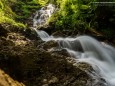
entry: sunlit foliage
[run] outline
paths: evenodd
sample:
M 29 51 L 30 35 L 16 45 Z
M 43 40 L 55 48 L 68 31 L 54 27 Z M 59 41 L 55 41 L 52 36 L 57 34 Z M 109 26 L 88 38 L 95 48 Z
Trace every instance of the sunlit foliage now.
M 54 14 L 49 20 L 49 22 L 51 21 L 55 22 L 55 28 L 60 29 L 60 30 L 63 29 L 69 29 L 73 30 L 74 29 L 78 29 L 82 31 L 83 32 L 88 29 L 95 29 L 102 32 L 103 33 L 109 36 L 110 36 L 110 32 L 112 36 L 113 35 L 115 34 L 114 28 L 115 26 L 115 8 L 114 10 L 115 6 L 112 4 L 107 3 L 109 4 L 106 3 L 109 2 L 114 2 L 114 0 L 55 0 L 56 4 L 59 9 L 59 11 Z M 97 4 L 94 2 L 107 2 L 104 4 Z
M 6 23 L 17 27 L 24 28 L 26 27 L 24 24 L 16 22 L 15 19 L 16 14 L 14 13 L 10 7 L 10 6 L 14 4 L 12 3 L 15 3 L 15 0 L 1 0 L 0 3 L 0 24 Z
M 80 27 L 79 28 L 84 26 L 85 25 L 84 29 L 85 28 L 88 28 L 88 25 L 86 24 L 87 20 L 86 22 L 86 16 L 87 18 L 92 15 L 90 14 L 92 13 L 88 13 L 89 12 L 91 8 L 90 3 L 89 1 L 85 2 L 87 1 L 73 0 L 57 0 L 57 4 L 60 10 L 59 9 L 58 16 L 58 20 L 56 22 L 56 26 L 57 28 L 70 29 L 76 28 Z M 86 13 L 88 14 L 86 15 L 85 15 Z M 89 23 L 91 20 L 88 22 Z

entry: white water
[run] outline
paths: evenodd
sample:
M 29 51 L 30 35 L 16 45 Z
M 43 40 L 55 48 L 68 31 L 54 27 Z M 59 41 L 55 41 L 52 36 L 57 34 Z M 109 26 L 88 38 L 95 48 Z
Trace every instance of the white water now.
M 39 10 L 37 11 L 33 19 L 33 26 L 36 27 L 39 25 L 40 26 L 45 25 L 49 17 L 51 17 L 51 16 L 54 12 L 55 10 L 55 6 L 51 4 L 46 5 L 48 6 L 43 7 Z
M 101 43 L 102 42 L 99 42 L 93 38 L 88 36 L 81 36 L 74 38 L 61 38 L 63 37 L 56 38 L 52 36 L 50 36 L 44 31 L 37 30 L 35 27 L 34 29 L 37 33 L 38 35 L 42 40 L 48 42 L 46 41 L 54 40 L 58 42 L 60 48 L 66 48 L 68 52 L 72 56 L 78 60 L 76 61 L 85 62 L 86 62 L 92 65 L 92 66 L 95 70 L 97 74 L 99 74 L 107 81 L 109 85 L 107 86 L 115 86 L 115 48 L 109 45 Z M 38 12 L 35 16 L 34 21 L 33 19 L 34 23 L 33 26 L 42 25 L 42 23 L 46 22 L 49 17 L 50 17 L 54 10 L 53 5 L 49 4 L 47 9 L 44 9 L 44 6 L 41 10 L 37 11 L 40 13 L 40 16 L 37 20 Z M 48 15 L 48 17 L 44 18 L 41 17 L 46 15 Z M 51 9 L 48 9 L 49 8 Z

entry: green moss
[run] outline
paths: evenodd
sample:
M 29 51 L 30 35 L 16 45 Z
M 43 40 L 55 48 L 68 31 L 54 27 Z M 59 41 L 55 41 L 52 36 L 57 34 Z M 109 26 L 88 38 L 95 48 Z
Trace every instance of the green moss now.
M 1 0 L 0 3 L 1 8 L 0 9 L 0 24 L 7 23 L 7 24 L 15 26 L 21 28 L 19 27 L 23 28 L 27 28 L 26 27 L 24 24 L 16 22 L 15 19 L 16 14 L 13 12 L 9 5 L 11 4 L 8 5 L 8 3 L 7 5 L 8 1 L 5 1 Z
M 25 22 L 25 20 L 26 20 L 37 10 L 42 6 L 37 2 L 34 1 L 34 0 L 32 1 L 18 1 L 15 5 L 14 7 L 13 5 L 14 11 L 17 15 L 16 18 L 16 20 L 23 22 Z M 37 1 L 39 0 L 35 0 Z

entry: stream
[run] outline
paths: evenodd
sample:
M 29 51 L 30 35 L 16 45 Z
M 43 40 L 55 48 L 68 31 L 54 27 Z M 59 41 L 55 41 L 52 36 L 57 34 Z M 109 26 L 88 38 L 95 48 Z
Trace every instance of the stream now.
M 105 43 L 102 43 L 93 38 L 89 36 L 83 35 L 84 36 L 79 36 L 74 38 L 70 37 L 62 38 L 64 37 L 59 37 L 57 38 L 53 36 L 51 36 L 47 33 L 46 32 L 41 30 L 37 30 L 37 26 L 39 26 L 44 25 L 47 21 L 49 17 L 53 14 L 55 10 L 55 6 L 51 4 L 46 5 L 48 6 L 42 7 L 38 12 L 37 10 L 35 17 L 34 15 L 33 24 L 33 28 L 41 39 L 46 42 L 49 41 L 53 40 L 58 42 L 59 46 L 59 48 L 63 49 L 63 48 L 67 50 L 67 52 L 74 58 L 78 60 L 76 61 L 82 62 L 86 62 L 92 66 L 96 73 L 97 74 L 102 75 L 99 77 L 103 77 L 106 81 L 109 84 L 105 84 L 105 86 L 115 86 L 115 66 L 114 68 L 115 64 L 115 48 Z

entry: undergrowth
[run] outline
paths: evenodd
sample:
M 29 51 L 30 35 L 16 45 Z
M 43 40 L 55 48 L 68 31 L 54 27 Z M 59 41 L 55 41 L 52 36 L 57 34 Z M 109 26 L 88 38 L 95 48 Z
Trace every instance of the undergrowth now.
M 57 1 L 52 0 L 55 1 L 52 3 L 56 4 L 56 5 L 59 9 L 59 11 L 52 15 L 52 16 L 49 20 L 48 22 L 51 23 L 49 22 L 54 22 L 55 26 L 55 28 L 61 30 L 65 29 L 74 30 L 76 29 L 82 32 L 86 32 L 85 31 L 90 29 L 94 29 L 103 33 L 105 36 L 110 37 L 114 36 L 115 32 L 114 30 L 115 24 L 115 6 L 111 4 L 95 4 L 95 2 L 114 2 L 114 0 L 104 0 L 106 1 L 100 0 L 55 0 Z M 55 2 L 57 3 L 54 3 Z
M 26 27 L 23 23 L 17 22 L 15 20 L 16 15 L 12 10 L 10 7 L 11 6 L 14 4 L 15 4 L 16 1 L 14 0 L 8 0 L 10 1 L 6 0 L 0 0 L 0 24 L 5 24 L 5 23 L 10 25 L 15 26 L 19 28 L 26 28 Z

